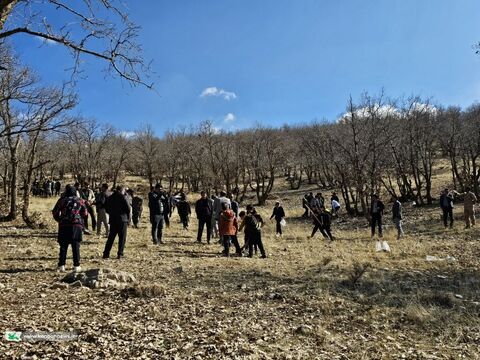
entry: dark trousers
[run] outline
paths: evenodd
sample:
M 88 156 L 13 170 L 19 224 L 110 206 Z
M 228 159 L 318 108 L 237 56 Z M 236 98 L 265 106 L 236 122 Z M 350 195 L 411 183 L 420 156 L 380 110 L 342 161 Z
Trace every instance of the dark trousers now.
M 167 213 L 164 217 L 163 221 L 164 221 L 166 227 L 169 228 L 170 226 L 170 215 L 168 214 Z
M 453 208 L 442 208 L 443 214 L 443 220 L 445 228 L 449 225 L 447 223 L 448 221 L 448 217 L 450 220 L 450 229 L 451 227 L 452 229 L 454 220 L 453 219 Z
M 281 235 L 282 233 L 282 227 L 280 223 L 281 221 L 281 219 L 275 219 L 276 221 L 276 233 Z
M 371 223 L 371 236 L 373 237 L 375 234 L 376 228 L 378 224 L 378 231 L 379 237 L 382 237 L 383 236 L 382 225 L 382 216 L 380 213 L 372 214 Z
M 319 229 L 324 238 L 328 239 L 333 240 L 333 237 L 331 233 L 330 226 L 324 226 L 319 223 L 316 222 L 314 227 L 312 231 L 311 237 L 313 237 L 317 231 Z
M 260 232 L 256 234 L 248 234 L 248 247 L 249 255 L 247 256 L 252 257 L 253 255 L 253 249 L 255 245 L 258 246 L 259 249 L 262 256 L 265 257 L 266 255 L 263 245 L 261 237 L 261 233 Z
M 58 242 L 60 246 L 59 259 L 58 266 L 65 266 L 68 248 L 70 244 L 72 248 L 73 258 L 73 262 L 74 266 L 80 266 L 80 241 L 74 240 L 62 240 Z
M 95 231 L 97 223 L 96 222 L 96 218 L 94 210 L 92 206 L 91 205 L 87 205 L 86 207 L 88 212 L 88 215 L 83 218 L 85 229 L 89 230 L 88 229 L 88 217 L 90 216 L 91 221 L 92 225 L 92 230 Z
M 230 243 L 233 243 L 234 246 L 237 254 L 241 254 L 241 249 L 238 242 L 237 236 L 233 235 L 223 235 L 222 238 L 224 249 L 224 255 L 227 256 L 229 255 Z
M 207 243 L 210 243 L 211 234 L 212 226 L 212 221 L 210 217 L 208 218 L 202 218 L 198 219 L 198 228 L 197 241 L 200 242 L 202 237 L 204 227 L 205 227 L 206 224 L 207 239 Z
M 139 212 L 136 210 L 132 209 L 132 222 L 135 228 L 138 228 L 138 225 L 141 214 L 141 212 Z
M 180 219 L 184 229 L 188 229 L 189 222 L 189 218 L 188 214 L 180 214 Z
M 164 216 L 162 215 L 154 215 L 150 217 L 151 225 L 152 225 L 151 232 L 152 240 L 154 244 L 157 244 L 162 242 L 163 229 L 164 223 Z
M 120 257 L 124 255 L 124 248 L 126 240 L 128 224 L 126 221 L 121 223 L 110 223 L 110 229 L 108 237 L 103 254 L 103 258 L 109 258 L 110 252 L 114 241 L 117 234 L 119 239 L 118 242 L 118 249 L 117 256 Z

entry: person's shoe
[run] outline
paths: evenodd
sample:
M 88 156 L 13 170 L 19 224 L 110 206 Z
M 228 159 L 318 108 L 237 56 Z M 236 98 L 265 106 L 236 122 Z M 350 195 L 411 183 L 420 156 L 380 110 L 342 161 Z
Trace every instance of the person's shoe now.
M 159 240 L 157 244 L 164 244 L 166 243 L 162 240 Z
M 119 260 L 123 259 L 126 257 L 123 255 L 118 255 L 117 258 Z
M 109 256 L 103 255 L 102 259 L 104 260 L 108 260 L 109 258 Z
M 75 266 L 73 269 L 74 272 L 80 272 L 82 270 L 81 267 L 82 266 Z
M 242 257 L 243 256 L 242 252 L 237 252 L 236 255 L 238 257 Z
M 260 258 L 264 259 L 268 257 L 264 254 L 264 256 L 263 254 Z
M 59 266 L 57 270 L 59 272 L 65 272 L 65 266 Z
M 84 229 L 83 233 L 86 235 L 91 235 L 91 233 L 88 229 Z

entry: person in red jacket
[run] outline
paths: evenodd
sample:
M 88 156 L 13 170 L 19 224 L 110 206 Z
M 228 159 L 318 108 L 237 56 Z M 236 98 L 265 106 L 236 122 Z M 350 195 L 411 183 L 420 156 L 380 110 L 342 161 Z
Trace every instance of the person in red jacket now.
M 229 207 L 226 203 L 221 203 L 221 212 L 219 216 L 219 231 L 220 237 L 223 241 L 224 249 L 223 255 L 227 257 L 229 256 L 229 251 L 231 241 L 235 247 L 237 256 L 241 256 L 241 250 L 236 236 L 238 231 L 238 223 L 235 214 Z

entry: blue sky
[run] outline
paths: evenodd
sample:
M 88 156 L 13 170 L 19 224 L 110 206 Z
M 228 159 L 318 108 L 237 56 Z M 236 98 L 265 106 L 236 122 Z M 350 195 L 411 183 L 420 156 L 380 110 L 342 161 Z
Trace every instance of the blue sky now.
M 78 87 L 80 102 L 77 111 L 86 117 L 92 117 L 126 131 L 135 129 L 146 123 L 152 124 L 158 135 L 182 126 L 194 125 L 206 119 L 212 120 L 217 127 L 228 130 L 252 126 L 257 123 L 274 126 L 302 123 L 325 119 L 332 120 L 344 111 L 349 94 L 356 98 L 365 90 L 375 95 L 383 87 L 390 97 L 415 94 L 430 97 L 440 104 L 467 106 L 480 99 L 480 56 L 476 55 L 472 45 L 480 40 L 480 0 L 203 0 L 128 0 L 131 19 L 142 26 L 140 39 L 147 59 L 152 59 L 157 93 L 141 87 L 133 88 L 102 73 L 103 64 L 93 58 L 85 57 L 84 71 L 88 78 L 80 81 Z M 71 63 L 68 53 L 59 46 L 46 45 L 40 48 L 38 39 L 19 37 L 14 40 L 15 48 L 25 62 L 33 66 L 44 80 L 54 82 L 65 76 L 64 71 Z

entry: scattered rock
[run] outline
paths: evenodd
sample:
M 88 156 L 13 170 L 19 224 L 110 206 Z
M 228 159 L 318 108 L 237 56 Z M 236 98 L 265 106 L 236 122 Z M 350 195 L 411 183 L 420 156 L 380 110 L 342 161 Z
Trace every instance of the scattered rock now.
M 6 286 L 4 284 L 0 283 L 0 289 L 4 289 Z
M 26 291 L 22 288 L 17 288 L 16 291 L 18 293 L 23 293 Z
M 27 249 L 25 253 L 27 255 L 32 255 L 32 253 L 33 253 L 31 249 Z
M 45 298 L 46 296 L 46 294 L 45 293 L 41 293 L 40 296 L 41 298 Z
M 105 268 L 99 268 L 97 269 L 91 269 L 80 272 L 72 272 L 66 275 L 61 281 L 70 284 L 74 287 L 78 287 L 77 281 L 81 286 L 85 286 L 92 289 L 105 288 L 123 289 L 137 281 L 132 274 L 122 271 Z
M 183 268 L 184 267 L 180 266 L 173 269 L 173 270 L 176 274 L 180 274 L 183 273 Z
M 463 299 L 463 296 L 459 294 L 455 294 L 454 296 L 459 299 Z
M 302 325 L 295 329 L 295 333 L 301 335 L 308 335 L 312 333 L 313 332 L 313 328 L 311 326 L 307 325 Z

